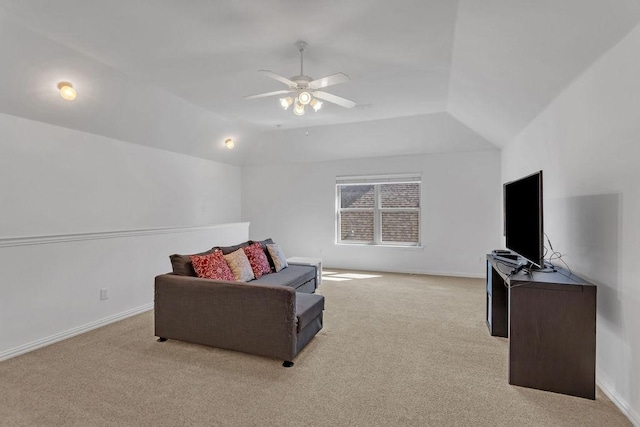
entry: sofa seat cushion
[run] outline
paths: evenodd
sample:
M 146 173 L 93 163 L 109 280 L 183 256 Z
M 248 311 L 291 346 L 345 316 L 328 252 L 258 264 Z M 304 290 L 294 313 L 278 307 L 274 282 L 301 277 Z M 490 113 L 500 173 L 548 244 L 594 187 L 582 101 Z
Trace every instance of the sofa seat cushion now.
M 310 266 L 296 265 L 291 265 L 288 267 L 283 269 L 276 273 L 267 274 L 250 283 L 257 283 L 271 285 L 281 285 L 296 288 L 315 278 L 315 268 Z
M 296 306 L 297 328 L 297 333 L 302 330 L 321 314 L 324 308 L 324 298 L 322 295 L 297 292 L 296 295 Z

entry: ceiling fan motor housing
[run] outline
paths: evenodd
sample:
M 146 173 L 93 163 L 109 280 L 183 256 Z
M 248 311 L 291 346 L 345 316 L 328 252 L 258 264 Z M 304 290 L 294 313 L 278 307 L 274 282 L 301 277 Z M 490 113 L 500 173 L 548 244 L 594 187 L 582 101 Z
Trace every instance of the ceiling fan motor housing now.
M 293 89 L 309 90 L 309 83 L 314 80 L 311 77 L 302 75 L 297 75 L 299 76 L 294 76 L 289 79 L 295 83 L 296 83 L 296 86 L 291 88 Z

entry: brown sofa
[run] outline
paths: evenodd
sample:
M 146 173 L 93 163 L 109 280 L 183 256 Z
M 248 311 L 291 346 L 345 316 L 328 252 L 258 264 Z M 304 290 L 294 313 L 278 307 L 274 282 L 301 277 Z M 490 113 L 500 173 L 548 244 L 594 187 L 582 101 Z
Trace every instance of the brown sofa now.
M 173 255 L 172 262 L 175 272 L 156 276 L 155 281 L 155 333 L 160 342 L 173 339 L 281 359 L 286 367 L 293 366 L 292 360 L 323 327 L 324 296 L 313 294 L 316 288 L 316 267 L 304 265 L 291 265 L 277 273 L 273 272 L 251 282 L 236 282 L 202 279 L 188 274 L 188 268 L 177 263 L 179 255 Z

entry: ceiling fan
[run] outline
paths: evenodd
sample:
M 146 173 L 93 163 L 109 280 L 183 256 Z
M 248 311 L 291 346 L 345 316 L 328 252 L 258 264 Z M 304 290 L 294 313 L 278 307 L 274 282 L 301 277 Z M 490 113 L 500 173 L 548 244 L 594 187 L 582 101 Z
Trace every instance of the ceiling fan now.
M 295 43 L 300 53 L 300 75 L 289 78 L 279 75 L 268 70 L 259 70 L 259 72 L 288 86 L 288 89 L 248 96 L 243 99 L 253 99 L 272 96 L 295 94 L 293 95 L 280 98 L 280 104 L 286 110 L 293 104 L 293 113 L 300 116 L 305 114 L 305 106 L 309 105 L 316 113 L 322 106 L 322 100 L 336 104 L 346 108 L 353 108 L 356 104 L 354 101 L 319 90 L 329 86 L 349 81 L 350 79 L 347 75 L 341 72 L 317 79 L 304 75 L 303 68 L 303 55 L 309 44 L 303 41 L 299 41 Z

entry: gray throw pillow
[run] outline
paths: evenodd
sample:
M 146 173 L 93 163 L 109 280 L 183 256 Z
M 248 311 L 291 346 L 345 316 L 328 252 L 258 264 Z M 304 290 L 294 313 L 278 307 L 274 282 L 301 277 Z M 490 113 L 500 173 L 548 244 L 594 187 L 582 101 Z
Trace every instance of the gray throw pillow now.
M 275 266 L 275 272 L 278 272 L 284 268 L 289 267 L 285 256 L 278 244 L 274 243 L 275 244 L 267 244 L 267 248 L 270 254 L 273 259 Z

